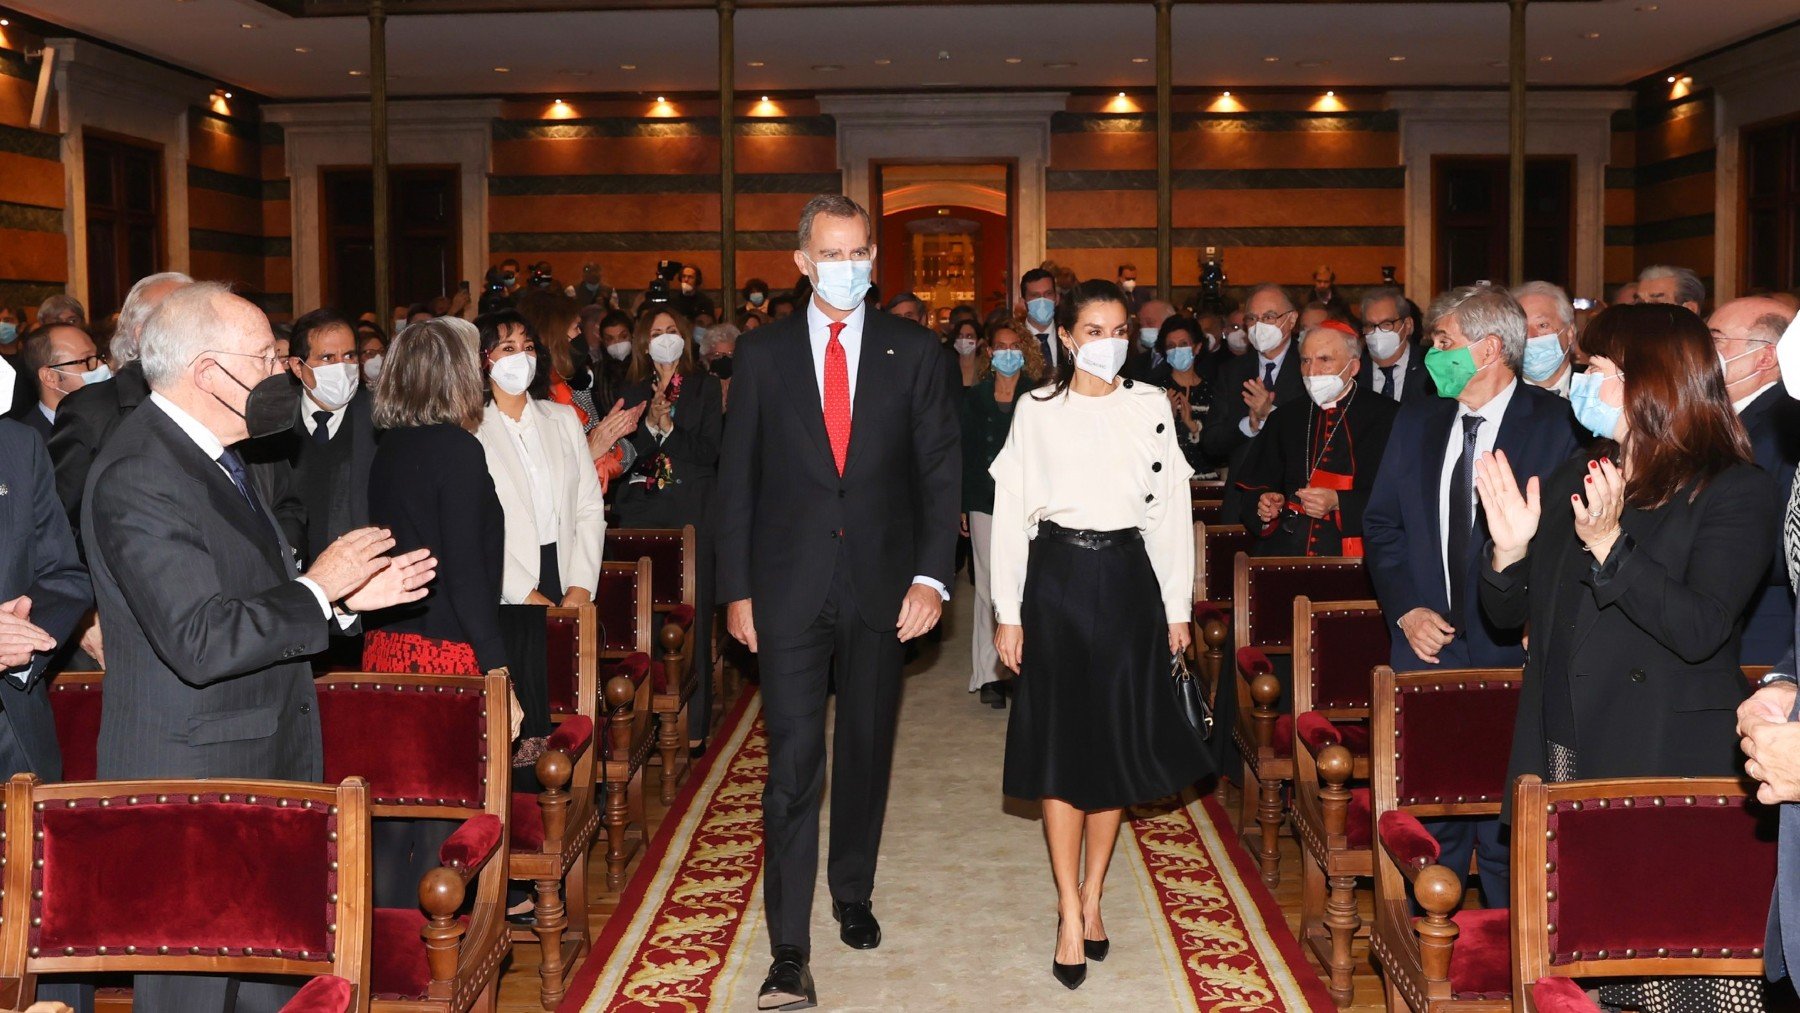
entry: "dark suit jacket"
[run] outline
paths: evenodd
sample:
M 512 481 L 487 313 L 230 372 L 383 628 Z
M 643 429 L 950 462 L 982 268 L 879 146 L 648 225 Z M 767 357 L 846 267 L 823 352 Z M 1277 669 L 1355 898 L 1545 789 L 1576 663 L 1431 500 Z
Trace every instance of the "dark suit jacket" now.
M 22 424 L 0 418 L 0 602 L 28 594 L 31 600 L 30 620 L 60 642 L 68 639 L 94 600 L 90 581 L 76 554 L 73 536 L 55 492 L 54 476 L 49 457 L 39 438 Z M 33 657 L 27 686 L 9 675 L 0 674 L 0 718 L 8 721 L 30 764 L 30 770 L 46 781 L 61 780 L 62 768 L 45 675 L 51 654 L 40 652 Z
M 1385 453 L 1363 520 L 1366 561 L 1385 617 L 1392 624 L 1417 607 L 1431 608 L 1458 629 L 1458 636 L 1438 654 L 1443 668 L 1520 665 L 1524 657 L 1519 630 L 1490 622 L 1477 605 L 1480 566 L 1471 566 L 1464 589 L 1465 615 L 1451 616 L 1445 581 L 1439 522 L 1440 486 L 1446 449 L 1453 434 L 1459 405 L 1453 398 L 1403 401 L 1388 440 L 1393 452 Z M 1522 489 L 1529 476 L 1547 476 L 1578 450 L 1573 417 L 1565 399 L 1520 380 L 1500 424 L 1494 448 L 1506 453 Z M 1405 635 L 1391 637 L 1391 664 L 1398 672 L 1428 668 L 1413 652 Z M 1486 539 L 1485 520 L 1478 512 L 1471 544 L 1479 547 Z M 1557 508 L 1555 500 L 1545 495 L 1546 511 Z
M 34 402 L 21 415 L 19 420 L 38 435 L 47 446 L 53 427 L 51 420 L 45 417 L 38 404 Z
M 1241 495 L 1234 480 L 1230 480 L 1240 469 L 1252 440 L 1240 431 L 1239 424 L 1249 415 L 1243 400 L 1243 384 L 1262 375 L 1264 359 L 1253 350 L 1222 364 L 1212 388 L 1212 402 L 1201 437 L 1201 445 L 1209 459 L 1226 461 L 1229 477 L 1222 497 L 1225 516 L 1234 516 L 1240 508 Z M 1290 339 L 1289 348 L 1276 374 L 1275 403 L 1279 405 L 1306 396 L 1299 363 L 1297 339 Z
M 71 526 L 80 531 L 82 498 L 87 484 L 88 473 L 101 449 L 119 423 L 149 397 L 149 388 L 143 376 L 140 362 L 133 361 L 121 367 L 111 379 L 87 386 L 71 393 L 59 404 L 56 422 L 49 443 L 49 451 L 55 468 L 57 493 L 66 508 Z
M 860 359 L 853 399 L 852 429 L 844 476 L 838 476 L 827 436 L 804 310 L 744 335 L 737 346 L 729 418 L 725 431 L 716 504 L 719 539 L 719 601 L 753 599 L 758 633 L 794 634 L 818 617 L 842 549 L 859 609 L 874 629 L 891 629 L 914 575 L 925 575 L 951 586 L 959 527 L 960 437 L 955 405 L 936 336 L 908 320 L 865 309 Z
M 1755 462 L 1771 476 L 1778 525 L 1784 516 L 1800 453 L 1800 401 L 1793 400 L 1779 383 L 1748 404 L 1740 416 L 1751 443 Z M 1776 551 L 1762 584 L 1754 593 L 1745 614 L 1743 664 L 1773 664 L 1792 644 L 1795 602 L 1787 574 L 1784 553 Z
M 1401 380 L 1401 402 L 1409 402 L 1419 399 L 1437 398 L 1436 384 L 1424 366 L 1425 348 L 1415 343 L 1409 354 L 1404 374 Z M 1356 379 L 1359 386 L 1372 392 L 1379 369 L 1372 360 L 1365 345 L 1361 360 L 1361 366 Z
M 649 468 L 659 453 L 666 454 L 673 465 L 675 483 L 648 493 L 642 484 L 621 482 L 614 499 L 621 527 L 680 527 L 687 524 L 703 527 L 717 478 L 723 429 L 722 384 L 716 377 L 702 371 L 685 377 L 673 410 L 673 429 L 660 445 L 644 423 L 628 437 L 637 452 L 638 468 Z M 627 384 L 618 392 L 628 408 L 652 400 L 652 381 Z
M 1543 486 L 1544 515 L 1527 557 L 1499 574 L 1483 555 L 1480 603 L 1495 626 L 1515 630 L 1528 624 L 1533 638 L 1520 700 L 1508 777 L 1548 772 L 1544 728 L 1546 663 L 1564 657 L 1577 738 L 1577 765 L 1581 778 L 1645 776 L 1726 776 L 1740 773 L 1734 711 L 1748 694 L 1739 659 L 1740 615 L 1775 552 L 1779 529 L 1768 476 L 1752 465 L 1738 465 L 1716 476 L 1690 503 L 1688 486 L 1655 510 L 1627 509 L 1620 522 L 1623 532 L 1600 575 L 1579 566 L 1586 579 L 1569 580 L 1571 558 L 1587 561 L 1567 503 L 1584 482 L 1586 456 L 1564 463 Z M 1575 595 L 1573 628 L 1564 633 L 1556 618 L 1564 596 Z
M 1385 396 L 1360 390 L 1343 408 L 1344 435 L 1334 437 L 1333 446 L 1348 449 L 1355 459 L 1351 487 L 1338 490 L 1338 516 L 1318 519 L 1286 511 L 1267 527 L 1258 517 L 1257 502 L 1263 492 L 1280 492 L 1292 503 L 1295 491 L 1309 484 L 1316 450 L 1307 443 L 1309 435 L 1317 446 L 1324 425 L 1308 395 L 1284 404 L 1269 417 L 1265 431 L 1252 441 L 1240 469 L 1232 474 L 1232 482 L 1240 491 L 1237 520 L 1258 538 L 1254 554 L 1262 556 L 1343 555 L 1345 539 L 1362 540 L 1363 516 L 1399 406 Z M 1327 463 L 1326 471 L 1340 471 L 1335 460 Z
M 97 764 L 102 778 L 246 777 L 317 781 L 322 775 L 320 732 L 309 657 L 326 648 L 330 627 L 313 592 L 298 582 L 286 539 L 242 497 L 226 474 L 154 403 L 146 402 L 119 426 L 93 464 L 84 498 L 83 532 L 106 640 L 108 671 Z
M 299 550 L 302 568 L 345 532 L 369 525 L 369 475 L 376 449 L 376 435 L 371 418 L 373 395 L 367 387 L 359 389 L 347 406 L 336 435 L 322 448 L 313 438 L 311 412 L 318 407 L 302 395 L 302 422 L 285 432 L 249 442 L 237 448 L 247 461 L 258 466 L 254 472 L 266 504 L 270 504 L 289 542 Z

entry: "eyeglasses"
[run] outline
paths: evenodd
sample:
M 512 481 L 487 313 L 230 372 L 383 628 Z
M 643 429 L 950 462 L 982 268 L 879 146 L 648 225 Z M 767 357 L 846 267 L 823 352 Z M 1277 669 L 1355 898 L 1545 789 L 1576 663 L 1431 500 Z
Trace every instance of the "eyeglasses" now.
M 1391 330 L 1396 329 L 1403 319 L 1411 319 L 1397 316 L 1386 320 L 1365 322 L 1364 327 L 1365 335 L 1377 330 Z
M 255 359 L 263 362 L 264 374 L 273 374 L 279 367 L 282 359 L 271 351 L 267 353 L 248 353 L 215 349 L 209 349 L 200 353 L 200 355 L 212 354 L 217 355 L 230 355 Z M 196 355 L 195 361 L 201 356 Z
M 105 357 L 98 354 L 94 354 L 83 358 L 47 364 L 48 368 L 59 370 L 71 366 L 82 366 L 84 372 L 94 370 L 107 361 Z
M 1260 315 L 1254 315 L 1246 313 L 1245 318 L 1246 322 L 1258 321 L 1270 324 L 1274 324 L 1295 311 L 1275 311 L 1271 310 Z

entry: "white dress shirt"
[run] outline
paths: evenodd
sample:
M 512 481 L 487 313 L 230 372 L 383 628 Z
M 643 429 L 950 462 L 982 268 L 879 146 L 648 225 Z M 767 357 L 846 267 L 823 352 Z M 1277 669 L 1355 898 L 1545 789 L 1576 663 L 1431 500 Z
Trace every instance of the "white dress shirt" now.
M 1735 413 L 1739 414 L 1764 393 L 1776 385 L 1774 380 L 1758 388 L 1742 398 L 1733 401 L 1733 408 Z
M 806 314 L 813 365 L 820 395 L 821 412 L 824 408 L 826 355 L 831 335 L 832 320 L 820 309 L 816 299 L 808 299 Z M 837 337 L 845 352 L 849 393 L 853 412 L 862 347 L 863 329 L 867 314 L 866 303 L 861 303 L 842 320 L 844 326 Z M 916 575 L 911 583 L 925 585 L 936 591 L 945 602 L 951 599 L 948 590 L 940 581 L 925 575 Z
M 1516 378 L 1479 409 L 1472 410 L 1460 402 L 1444 451 L 1439 485 L 1438 508 L 1440 535 L 1440 560 L 1442 564 L 1446 594 L 1451 593 L 1448 557 L 1449 513 L 1451 490 L 1455 466 L 1463 447 L 1463 418 L 1470 415 L 1480 416 L 1485 420 L 1476 431 L 1476 456 L 1494 449 L 1505 413 L 1521 381 Z M 1478 497 L 1472 495 L 1470 516 L 1473 517 L 1478 504 Z M 1460 617 L 1449 617 L 1454 624 Z
M 50 406 L 40 401 L 37 406 L 40 412 L 50 423 L 54 424 L 56 415 L 56 410 Z
M 557 541 L 560 520 L 556 504 L 551 494 L 552 476 L 547 454 L 533 411 L 525 410 L 516 421 L 504 412 L 499 413 L 503 427 L 511 438 L 519 463 L 526 473 L 538 544 L 547 545 Z
M 314 414 L 321 411 L 330 411 L 330 416 L 326 422 L 328 439 L 334 439 L 338 432 L 347 413 L 348 402 L 334 410 L 327 408 L 313 400 L 309 392 L 301 401 L 300 414 L 300 422 L 303 438 L 316 439 L 315 434 L 317 423 Z
M 1371 358 L 1370 363 L 1372 389 L 1398 402 L 1403 398 L 1406 385 L 1408 367 L 1413 348 L 1409 341 L 1403 341 L 1400 356 L 1391 366 L 1384 367 Z M 1383 386 L 1385 374 L 1388 369 L 1392 371 L 1392 391 Z
M 1277 381 L 1286 358 L 1296 344 L 1296 339 L 1290 338 L 1273 358 L 1269 358 L 1257 353 L 1257 361 L 1253 375 L 1253 379 L 1261 380 L 1265 372 L 1266 364 L 1270 363 L 1274 365 L 1272 380 Z M 1247 437 L 1255 438 L 1258 431 L 1251 428 L 1250 417 L 1247 413 L 1239 423 L 1239 431 Z M 1272 381 L 1270 387 L 1271 391 L 1275 385 Z M 1266 426 L 1267 419 L 1263 421 Z
M 226 448 L 216 435 L 174 403 L 158 392 L 153 392 L 150 398 L 189 438 L 208 459 L 213 461 L 230 482 L 230 474 L 219 460 Z M 312 592 L 327 619 L 333 618 L 334 611 L 322 588 L 308 577 L 300 576 L 294 579 Z M 340 627 L 346 628 L 355 621 L 355 615 L 336 615 Z M 268 516 L 269 521 L 274 524 L 274 517 Z

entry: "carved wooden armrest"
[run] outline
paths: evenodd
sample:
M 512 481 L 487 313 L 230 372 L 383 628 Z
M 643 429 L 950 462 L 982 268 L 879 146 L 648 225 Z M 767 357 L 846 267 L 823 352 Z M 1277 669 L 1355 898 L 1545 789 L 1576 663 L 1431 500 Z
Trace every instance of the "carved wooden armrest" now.
M 584 715 L 575 715 L 562 722 L 548 738 L 545 749 L 536 762 L 535 770 L 542 789 L 537 797 L 544 833 L 542 851 L 547 854 L 560 853 L 567 826 L 567 814 L 570 798 L 567 787 L 573 775 L 575 761 L 585 754 L 593 741 L 593 722 Z
M 419 889 L 420 904 L 429 918 L 422 929 L 433 986 L 451 988 L 457 976 L 460 944 L 465 928 L 457 914 L 465 901 L 468 882 L 475 878 L 498 851 L 505 828 L 500 818 L 489 812 L 465 821 L 440 848 L 440 865 L 428 871 L 422 878 Z

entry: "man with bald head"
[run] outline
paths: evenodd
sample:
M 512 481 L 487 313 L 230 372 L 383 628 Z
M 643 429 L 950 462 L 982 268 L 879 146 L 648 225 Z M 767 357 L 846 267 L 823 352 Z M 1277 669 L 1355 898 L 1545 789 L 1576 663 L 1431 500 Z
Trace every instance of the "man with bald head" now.
M 419 600 L 436 569 L 428 549 L 388 558 L 393 539 L 385 529 L 363 528 L 341 537 L 298 575 L 287 541 L 250 481 L 234 445 L 291 427 L 299 416 L 298 389 L 275 356 L 273 335 L 262 312 L 221 285 L 196 282 L 167 295 L 140 331 L 142 371 L 152 393 L 116 430 L 94 462 L 83 502 L 82 532 L 106 641 L 107 675 L 96 764 L 101 779 L 234 778 L 318 781 L 323 775 L 321 736 L 310 661 L 333 632 L 354 628 L 357 613 Z M 214 977 L 139 976 L 133 1009 L 188 1012 L 278 1010 L 293 988 Z
M 170 293 L 194 280 L 178 271 L 150 275 L 133 284 L 121 308 L 110 350 L 114 377 L 71 392 L 57 408 L 57 421 L 51 432 L 48 446 L 56 475 L 56 489 L 74 527 L 79 529 L 81 501 L 89 470 L 113 429 L 148 397 L 150 392 L 137 361 L 139 337 L 150 313 Z
M 1796 314 L 1782 303 L 1762 296 L 1727 301 L 1707 320 L 1720 359 L 1726 390 L 1750 439 L 1756 463 L 1775 479 L 1778 512 L 1785 517 L 1800 450 L 1800 405 L 1780 388 L 1780 373 L 1775 344 Z M 1746 612 L 1741 661 L 1747 665 L 1772 665 L 1780 658 L 1792 642 L 1795 604 L 1785 561 L 1779 554 Z

